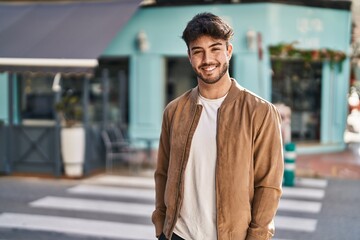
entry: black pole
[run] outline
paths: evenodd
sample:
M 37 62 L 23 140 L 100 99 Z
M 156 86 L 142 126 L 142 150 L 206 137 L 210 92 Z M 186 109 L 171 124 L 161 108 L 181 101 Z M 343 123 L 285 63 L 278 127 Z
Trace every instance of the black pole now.
M 102 81 L 103 97 L 102 101 L 103 109 L 103 120 L 102 118 L 103 124 L 103 128 L 105 128 L 107 126 L 108 122 L 109 96 L 109 70 L 105 68 L 102 71 Z
M 91 76 L 87 75 L 83 78 L 83 97 L 82 101 L 83 115 L 83 124 L 85 132 L 85 140 L 84 167 L 84 173 L 86 176 L 89 172 L 90 168 L 90 157 L 89 150 L 91 139 L 89 138 L 91 129 L 90 130 L 89 121 L 88 107 L 89 103 L 89 87 L 90 77 Z
M 120 114 L 119 119 L 120 126 L 123 127 L 126 123 L 126 118 L 125 120 L 126 114 L 126 101 L 127 97 L 126 80 L 126 75 L 124 70 L 120 70 L 118 74 L 119 86 L 119 99 L 118 97 L 119 105 L 119 110 Z
M 86 127 L 90 126 L 89 125 L 89 115 L 88 111 L 89 101 L 89 84 L 91 76 L 87 75 L 83 78 L 83 94 L 82 99 L 83 117 L 83 125 Z
M 55 126 L 54 139 L 55 137 L 54 146 L 54 155 L 55 167 L 54 172 L 56 177 L 60 177 L 62 174 L 62 168 L 61 149 L 61 124 L 60 117 L 57 111 L 55 111 Z M 61 101 L 61 91 L 60 89 L 57 91 L 55 91 L 54 96 L 54 100 L 55 104 Z

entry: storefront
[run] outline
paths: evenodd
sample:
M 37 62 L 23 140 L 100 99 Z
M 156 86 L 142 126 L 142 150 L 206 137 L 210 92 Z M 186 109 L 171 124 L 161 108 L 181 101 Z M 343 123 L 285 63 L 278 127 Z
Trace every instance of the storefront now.
M 215 3 L 204 1 L 192 1 L 188 4 L 181 1 L 160 1 L 142 6 L 134 13 L 137 3 L 130 1 L 110 1 L 109 14 L 99 13 L 99 6 L 108 3 L 94 3 L 87 5 L 89 9 L 76 12 L 92 17 L 79 21 L 83 24 L 96 26 L 85 32 L 76 44 L 65 38 L 64 42 L 54 41 L 59 35 L 47 35 L 37 30 L 30 39 L 34 43 L 26 48 L 16 48 L 17 44 L 8 40 L 8 51 L 17 56 L 6 56 L 0 51 L 0 58 L 70 58 L 61 51 L 52 51 L 69 45 L 91 56 L 70 50 L 72 58 L 96 59 L 96 65 L 84 71 L 73 71 L 79 67 L 42 67 L 30 66 L 18 68 L 11 65 L 2 64 L 0 78 L 0 117 L 5 124 L 0 130 L 0 144 L 11 138 L 11 141 L 0 145 L 0 172 L 42 172 L 61 174 L 61 161 L 57 142 L 50 146 L 51 139 L 58 139 L 59 122 L 49 104 L 55 95 L 52 90 L 55 74 L 60 71 L 62 78 L 62 90 L 69 88 L 81 98 L 86 110 L 82 120 L 88 129 L 86 148 L 88 171 L 104 164 L 99 148 L 101 144 L 98 131 L 106 122 L 119 121 L 127 127 L 130 139 L 143 139 L 151 147 L 156 149 L 161 126 L 163 109 L 167 103 L 186 90 L 196 85 L 196 78 L 188 62 L 186 46 L 180 36 L 188 21 L 199 12 L 211 12 L 221 16 L 233 26 L 235 35 L 232 41 L 234 49 L 230 70 L 232 76 L 243 86 L 272 102 L 282 102 L 292 107 L 292 138 L 297 144 L 299 154 L 319 152 L 339 151 L 345 148 L 343 137 L 347 112 L 347 95 L 349 87 L 349 57 L 334 63 L 327 59 L 318 59 L 308 62 L 302 58 L 272 56 L 268 48 L 281 44 L 297 42 L 294 46 L 298 49 L 307 49 L 316 52 L 326 49 L 347 54 L 349 48 L 351 20 L 350 3 L 346 1 L 298 1 L 286 4 L 282 1 L 226 1 Z M 30 126 L 33 130 L 41 125 L 41 131 L 50 124 L 49 134 L 27 133 L 31 140 L 28 144 L 34 150 L 32 155 L 27 148 L 21 150 L 17 144 L 28 138 L 18 133 L 29 127 L 30 119 L 36 119 L 36 126 Z M 73 20 L 67 20 L 59 29 L 73 29 L 61 35 L 70 36 L 83 26 L 74 24 L 76 13 Z M 101 47 L 94 51 L 99 42 L 98 37 L 106 35 L 107 43 L 101 41 Z M 117 28 L 112 36 L 104 33 L 110 28 Z M 129 4 L 130 8 L 122 6 L 115 7 L 116 4 Z M 33 147 L 40 142 L 44 142 L 42 147 Z M 49 22 L 47 27 L 51 30 L 53 22 Z M 54 40 L 52 47 L 45 44 Z M 22 168 L 18 161 L 27 163 Z M 2 21 L 4 16 L 0 16 L 0 30 Z M 33 53 L 48 53 L 43 55 Z
M 72 120 L 85 131 L 83 157 L 83 174 L 88 174 L 99 169 L 103 169 L 105 164 L 103 145 L 100 133 L 103 128 L 111 123 L 128 125 L 127 89 L 128 81 L 128 57 L 103 60 L 99 57 L 109 42 L 123 27 L 139 6 L 140 1 L 114 1 L 78 3 L 80 2 L 54 3 L 4 3 L 0 4 L 0 62 L 0 173 L 27 173 L 60 176 L 64 174 L 64 157 L 61 152 L 60 135 L 64 125 L 56 106 L 69 96 L 76 101 L 73 109 L 68 108 Z
M 159 135 L 162 112 L 166 103 L 197 83 L 187 60 L 187 48 L 180 36 L 186 24 L 196 13 L 208 11 L 224 17 L 234 28 L 235 34 L 233 39 L 234 51 L 230 70 L 234 78 L 243 86 L 272 102 L 282 102 L 289 105 L 293 109 L 292 122 L 292 139 L 297 143 L 299 153 L 308 153 L 338 151 L 345 148 L 343 137 L 347 112 L 346 98 L 349 85 L 349 59 L 346 54 L 349 48 L 351 20 L 350 2 L 342 1 L 303 1 L 285 4 L 281 1 L 241 1 L 241 3 L 176 5 L 176 1 L 161 1 L 161 4 L 141 8 L 126 26 L 113 40 L 104 53 L 102 57 L 130 56 L 130 135 L 134 137 L 155 137 Z M 334 63 L 328 58 L 314 59 L 309 62 L 303 57 L 285 57 L 271 56 L 268 47 L 295 42 L 295 48 L 320 52 L 325 48 L 332 52 L 344 54 L 345 58 Z M 280 61 L 282 68 L 278 67 Z

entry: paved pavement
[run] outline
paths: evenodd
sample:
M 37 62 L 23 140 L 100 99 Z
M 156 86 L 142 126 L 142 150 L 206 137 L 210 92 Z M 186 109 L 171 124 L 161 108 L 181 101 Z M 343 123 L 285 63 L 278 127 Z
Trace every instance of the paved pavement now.
M 360 180 L 360 154 L 359 149 L 355 148 L 353 149 L 346 149 L 345 151 L 332 153 L 319 154 L 299 155 L 296 160 L 296 175 L 302 177 L 325 178 L 350 179 L 356 179 Z

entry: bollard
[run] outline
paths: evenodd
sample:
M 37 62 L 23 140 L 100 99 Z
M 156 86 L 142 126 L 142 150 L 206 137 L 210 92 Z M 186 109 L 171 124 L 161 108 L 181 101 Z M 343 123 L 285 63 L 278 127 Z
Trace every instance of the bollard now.
M 291 143 L 291 142 L 285 144 L 284 161 L 285 161 L 284 168 L 284 175 L 283 184 L 286 186 L 294 186 L 295 184 L 295 179 L 296 159 L 296 148 L 295 143 Z

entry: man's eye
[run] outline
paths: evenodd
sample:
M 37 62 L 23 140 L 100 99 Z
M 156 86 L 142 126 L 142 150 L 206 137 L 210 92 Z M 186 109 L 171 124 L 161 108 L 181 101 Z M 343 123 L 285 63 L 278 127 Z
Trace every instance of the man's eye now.
M 219 51 L 221 49 L 219 48 L 213 48 L 212 51 Z

